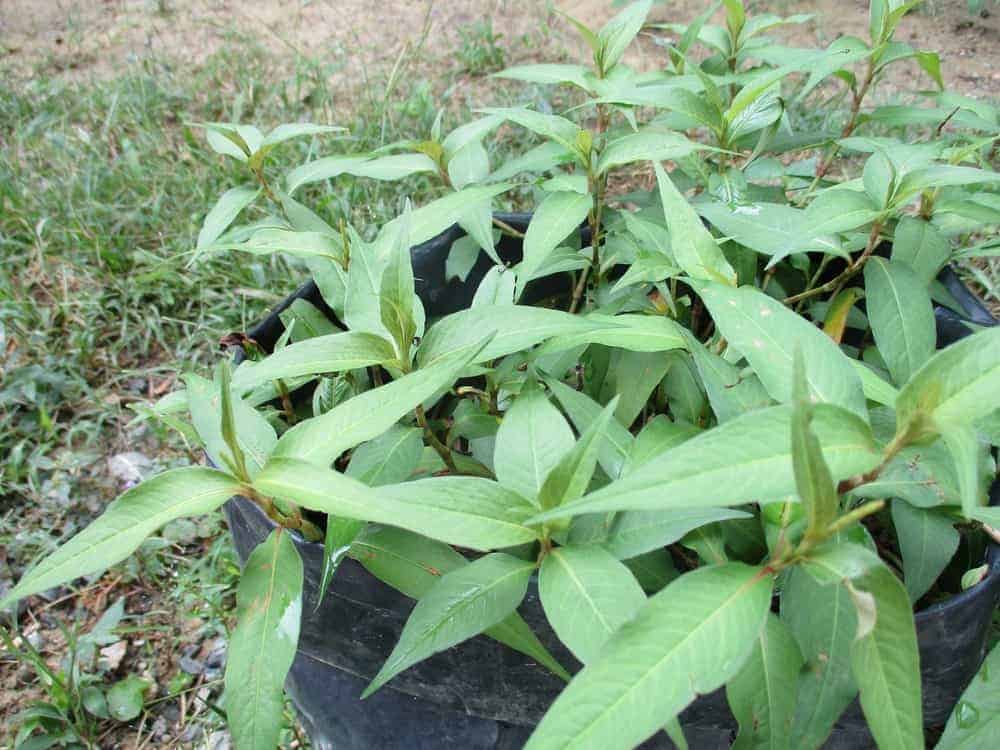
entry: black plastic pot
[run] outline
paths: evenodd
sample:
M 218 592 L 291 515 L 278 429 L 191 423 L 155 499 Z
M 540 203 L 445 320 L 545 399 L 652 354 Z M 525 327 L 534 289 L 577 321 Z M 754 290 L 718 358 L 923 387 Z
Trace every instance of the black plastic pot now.
M 316 750 L 512 750 L 522 746 L 563 685 L 562 681 L 523 655 L 484 637 L 477 637 L 411 667 L 362 703 L 358 698 L 394 646 L 415 602 L 382 583 L 351 559 L 343 561 L 321 606 L 316 609 L 323 546 L 294 537 L 305 566 L 305 598 L 299 648 L 286 684 Z M 1000 547 L 992 543 L 987 551 L 988 573 L 979 585 L 916 614 L 921 663 L 925 724 L 942 725 L 983 659 L 993 611 L 1000 597 Z M 491 262 L 483 254 L 464 284 L 445 280 L 445 261 L 451 244 L 464 233 L 455 226 L 411 251 L 417 288 L 430 318 L 465 308 Z M 728 749 L 737 729 L 721 690 L 696 700 L 680 717 L 690 746 L 699 750 Z M 224 508 L 241 561 L 273 530 L 273 522 L 248 500 L 234 497 Z M 848 750 L 875 746 L 856 702 L 843 714 L 825 748 Z M 569 668 L 578 666 L 547 625 L 534 581 L 519 611 L 542 641 Z M 313 282 L 302 286 L 248 334 L 269 351 L 284 329 L 277 315 L 297 298 L 306 299 L 330 314 Z M 968 320 L 990 325 L 996 321 L 948 269 L 940 278 L 966 310 Z M 940 307 L 936 311 L 939 345 L 946 345 L 970 332 L 960 315 Z M 513 263 L 521 259 L 520 241 L 504 237 L 497 248 L 503 260 Z M 538 299 L 560 290 L 560 280 L 545 280 L 528 288 L 526 299 Z M 530 215 L 499 215 L 505 222 L 523 231 Z M 674 747 L 662 732 L 641 747 L 646 748 Z M 1000 485 L 994 484 L 990 500 L 1000 503 Z

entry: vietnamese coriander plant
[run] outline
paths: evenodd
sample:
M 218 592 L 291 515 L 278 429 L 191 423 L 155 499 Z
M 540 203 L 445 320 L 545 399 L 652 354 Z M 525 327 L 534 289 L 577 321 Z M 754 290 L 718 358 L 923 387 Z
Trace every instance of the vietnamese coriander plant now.
M 440 117 L 426 140 L 306 162 L 278 181 L 267 174 L 270 149 L 285 139 L 337 130 L 304 124 L 281 126 L 266 136 L 248 125 L 206 124 L 211 145 L 247 165 L 248 184 L 228 190 L 207 214 L 196 252 L 284 253 L 304 259 L 336 321 L 301 299 L 281 314 L 286 330 L 270 354 L 245 337 L 240 365 L 220 364 L 212 380 L 193 374 L 152 412 L 175 425 L 184 411 L 214 466 L 169 470 L 124 493 L 96 521 L 25 575 L 2 605 L 108 567 L 131 554 L 147 535 L 174 518 L 210 512 L 235 495 L 256 503 L 277 526 L 249 557 L 238 588 L 238 621 L 230 642 L 224 703 L 237 749 L 276 747 L 285 678 L 294 656 L 303 610 L 303 566 L 292 536 L 324 544 L 323 595 L 345 555 L 418 602 L 367 696 L 421 659 L 482 633 L 524 653 L 568 681 L 529 740 L 528 748 L 631 748 L 663 728 L 682 742 L 678 714 L 698 695 L 724 686 L 743 746 L 817 748 L 856 695 L 880 748 L 924 747 L 914 604 L 940 600 L 983 575 L 976 560 L 1000 516 L 986 501 L 1000 435 L 1000 328 L 986 328 L 937 351 L 933 304 L 956 305 L 936 276 L 956 256 L 997 253 L 989 228 L 1000 222 L 1000 177 L 990 167 L 1000 128 L 996 107 L 941 90 L 921 94 L 927 105 L 871 106 L 869 99 L 890 66 L 916 62 L 940 88 L 939 58 L 892 38 L 910 3 L 872 0 L 869 40 L 843 36 L 824 50 L 787 48 L 762 34 L 808 17 L 747 16 L 741 0 L 725 0 L 685 26 L 645 24 L 650 1 L 630 5 L 597 33 L 573 21 L 592 53 L 593 65 L 527 65 L 498 74 L 534 84 L 566 84 L 579 105 L 563 116 L 522 108 L 489 108 L 442 138 Z M 326 220 L 293 197 L 303 186 L 336 178 L 399 179 L 420 172 L 439 182 L 441 196 L 369 232 Z M 433 320 L 416 294 L 409 249 L 457 223 L 466 234 L 452 246 L 447 273 L 465 279 L 481 251 L 494 260 L 468 308 Z M 559 665 L 516 611 L 535 575 L 550 627 L 583 667 Z M 491 165 L 489 134 L 506 122 L 536 145 L 503 164 Z M 524 235 L 492 213 L 494 200 L 515 191 L 538 202 Z M 640 30 L 663 50 L 663 70 L 639 73 L 621 61 Z M 608 177 L 651 167 L 652 191 L 613 195 Z M 501 234 L 521 239 L 524 256 L 506 265 L 496 248 Z M 230 226 L 251 203 L 265 208 L 255 224 Z

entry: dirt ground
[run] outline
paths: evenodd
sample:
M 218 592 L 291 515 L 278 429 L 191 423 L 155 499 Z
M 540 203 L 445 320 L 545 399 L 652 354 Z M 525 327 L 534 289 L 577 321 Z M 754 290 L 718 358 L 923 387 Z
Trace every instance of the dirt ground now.
M 538 0 L 385 0 L 376 4 L 366 0 L 258 0 L 250 4 L 233 0 L 0 0 L 0 58 L 22 74 L 41 68 L 71 78 L 112 76 L 130 62 L 146 59 L 173 59 L 198 64 L 235 35 L 255 39 L 287 61 L 299 56 L 337 61 L 339 83 L 363 82 L 370 70 L 381 70 L 391 65 L 406 43 L 419 48 L 421 61 L 429 70 L 453 53 L 459 38 L 458 29 L 488 17 L 508 50 L 508 64 L 534 58 L 573 58 L 581 53 L 565 21 L 548 11 L 549 3 Z M 931 0 L 903 21 L 898 38 L 919 48 L 940 51 L 944 76 L 948 86 L 970 95 L 992 97 L 1000 93 L 1000 6 L 987 3 L 985 17 L 969 15 L 965 0 Z M 826 44 L 842 34 L 867 35 L 867 0 L 750 1 L 751 12 L 816 13 L 815 21 L 784 31 L 785 40 L 796 45 Z M 605 20 L 617 10 L 603 0 L 562 1 L 556 5 L 593 27 Z M 650 20 L 686 22 L 706 6 L 703 0 L 675 0 L 654 5 Z M 643 44 L 632 53 L 632 62 L 642 67 L 656 66 L 660 54 L 652 44 Z M 908 89 L 922 74 L 912 65 L 895 66 L 900 85 Z

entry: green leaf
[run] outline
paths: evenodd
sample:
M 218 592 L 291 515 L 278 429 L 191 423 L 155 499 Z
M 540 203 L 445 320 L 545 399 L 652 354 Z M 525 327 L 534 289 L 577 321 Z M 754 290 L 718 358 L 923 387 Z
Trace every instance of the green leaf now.
M 863 169 L 863 183 L 867 194 L 877 209 L 885 209 L 889 204 L 895 191 L 897 178 L 896 169 L 891 160 L 881 150 L 877 150 L 869 156 Z
M 634 39 L 641 29 L 652 5 L 652 0 L 641 0 L 632 4 L 608 21 L 597 34 L 597 38 L 600 45 L 597 57 L 601 71 L 606 74 L 615 66 L 628 46 Z
M 630 571 L 609 553 L 597 546 L 574 547 L 570 546 L 553 549 L 544 557 L 539 574 L 539 593 L 546 616 L 556 633 L 578 659 L 585 664 L 595 661 L 609 637 L 624 623 L 633 617 L 646 601 L 646 596 Z
M 843 255 L 842 251 L 834 238 L 819 235 L 815 230 L 816 223 L 810 220 L 809 212 L 784 205 L 760 202 L 750 205 L 729 206 L 723 203 L 703 201 L 695 206 L 699 214 L 707 219 L 724 235 L 752 250 L 779 260 L 790 254 L 800 252 L 823 252 Z
M 751 412 L 698 435 L 645 464 L 632 473 L 577 501 L 529 519 L 530 524 L 586 513 L 625 510 L 696 508 L 735 505 L 763 498 L 785 497 L 796 490 L 790 449 L 791 409 L 780 406 Z M 880 456 L 867 425 L 851 413 L 830 405 L 818 404 L 815 408 L 813 425 L 834 481 L 868 471 L 879 463 Z
M 891 258 L 895 262 L 903 262 L 910 266 L 924 284 L 930 284 L 949 259 L 950 249 L 948 241 L 933 224 L 922 219 L 910 216 L 902 216 L 897 224 L 894 235 Z
M 497 433 L 494 460 L 495 473 L 500 483 L 534 503 L 538 504 L 538 495 L 548 475 L 574 446 L 573 434 L 567 422 L 539 388 L 530 388 L 519 395 L 506 414 Z
M 364 692 L 362 698 L 369 696 L 396 675 L 418 662 L 465 640 L 499 623 L 514 611 L 525 595 L 534 564 L 502 553 L 493 553 L 444 575 L 418 602 L 406 624 L 395 648 Z
M 581 318 L 592 324 L 591 328 L 554 337 L 538 349 L 537 356 L 541 357 L 558 352 L 569 350 L 585 344 L 597 344 L 637 352 L 658 352 L 685 347 L 684 329 L 675 321 L 662 315 L 626 314 L 611 316 L 598 313 L 592 313 Z
M 793 633 L 805 659 L 805 665 L 799 676 L 796 690 L 797 698 L 789 748 L 814 748 L 822 746 L 837 719 L 858 693 L 850 669 L 850 650 L 857 627 L 857 615 L 849 593 L 844 585 L 827 586 L 817 582 L 803 570 L 792 569 L 786 580 L 781 597 L 781 617 Z
M 943 431 L 942 438 L 952 456 L 955 467 L 963 514 L 968 518 L 972 518 L 976 510 L 986 504 L 987 485 L 982 482 L 981 457 L 983 452 L 974 428 L 966 424 L 951 424 Z
M 441 390 L 450 387 L 458 375 L 477 355 L 484 343 L 480 337 L 479 343 L 462 348 L 456 347 L 451 355 L 385 385 L 362 393 L 338 405 L 325 414 L 298 424 L 283 434 L 275 448 L 274 455 L 303 459 L 322 466 L 328 466 L 344 451 L 381 434 L 420 404 Z
M 911 602 L 915 604 L 930 588 L 953 557 L 960 540 L 960 535 L 948 518 L 933 511 L 914 507 L 904 500 L 894 499 L 892 503 L 892 517 L 903 561 L 904 583 Z
M 595 172 L 600 175 L 615 167 L 640 161 L 680 160 L 698 150 L 710 150 L 708 147 L 690 140 L 679 133 L 649 129 L 634 133 L 630 133 L 610 141 L 601 153 Z
M 840 509 L 838 494 L 816 435 L 810 427 L 813 416 L 812 404 L 809 400 L 804 361 L 801 350 L 797 350 L 795 360 L 795 405 L 793 411 L 791 429 L 791 451 L 797 491 L 807 519 L 806 537 L 823 539 L 828 526 L 834 521 Z
M 571 526 L 568 542 L 575 545 L 586 544 L 598 544 L 605 548 L 616 558 L 625 560 L 673 544 L 694 530 L 711 523 L 736 518 L 746 518 L 750 515 L 740 510 L 725 508 L 681 509 L 653 511 L 625 511 L 614 515 L 609 524 L 603 524 L 596 529 L 588 529 L 586 535 L 577 531 L 577 526 Z
M 870 729 L 879 748 L 905 750 L 921 747 L 924 742 L 921 697 L 921 681 L 917 640 L 910 600 L 902 583 L 887 567 L 881 564 L 859 581 L 851 591 L 860 612 L 867 607 L 874 609 L 874 623 L 868 631 L 857 638 L 851 648 L 852 672 L 860 690 L 860 701 Z
M 302 232 L 272 227 L 266 227 L 256 231 L 248 241 L 239 243 L 221 242 L 205 246 L 203 250 L 212 252 L 225 250 L 230 251 L 246 252 L 255 255 L 271 255 L 277 253 L 283 253 L 308 260 L 319 258 L 339 260 L 342 253 L 342 247 L 339 240 L 324 233 L 309 231 Z
M 927 189 L 974 184 L 993 184 L 1000 183 L 1000 173 L 971 167 L 937 164 L 910 171 L 901 177 L 892 202 L 898 207 L 914 196 Z
M 352 546 L 351 555 L 382 581 L 412 598 L 419 599 L 427 593 L 443 574 L 468 564 L 467 560 L 450 546 L 404 530 L 386 526 L 368 525 Z M 544 647 L 521 616 L 515 612 L 499 623 L 484 631 L 485 635 L 527 655 L 566 680 L 570 676 Z
M 278 125 L 263 138 L 262 146 L 273 146 L 293 138 L 340 132 L 346 132 L 345 128 L 337 126 L 329 126 L 310 123 L 290 123 Z
M 808 376 L 811 395 L 818 400 L 839 405 L 863 417 L 867 414 L 864 395 L 859 376 L 848 359 L 830 338 L 820 330 L 773 298 L 752 287 L 731 288 L 723 285 L 707 283 L 700 285 L 700 295 L 708 308 L 722 336 L 746 358 L 771 396 L 779 402 L 788 402 L 792 395 L 793 351 L 798 346 L 810 365 Z
M 239 186 L 226 191 L 208 213 L 197 238 L 196 248 L 200 249 L 212 244 L 232 223 L 242 210 L 254 201 L 260 194 L 260 189 L 252 186 Z
M 598 658 L 579 672 L 550 708 L 525 747 L 529 750 L 573 747 L 582 750 L 605 750 L 634 747 L 661 728 L 666 718 L 677 714 L 700 693 L 708 693 L 728 681 L 739 669 L 764 624 L 771 598 L 773 579 L 759 570 L 738 563 L 697 569 L 677 579 L 649 601 L 607 641 Z
M 153 477 L 126 492 L 109 505 L 101 516 L 25 574 L 14 588 L 0 600 L 0 610 L 25 597 L 105 569 L 129 556 L 152 533 L 168 522 L 178 518 L 209 513 L 243 488 L 239 482 L 223 472 L 203 467 L 187 467 L 168 471 Z
M 541 508 L 546 509 L 576 500 L 583 495 L 589 485 L 597 464 L 598 455 L 605 433 L 617 406 L 617 397 L 612 399 L 600 414 L 582 433 L 579 439 L 559 460 L 548 473 L 539 491 L 539 503 Z
M 125 678 L 116 682 L 107 692 L 107 710 L 111 717 L 117 721 L 126 722 L 135 719 L 142 713 L 145 692 L 149 689 L 151 682 L 135 675 L 130 675 Z
M 444 476 L 372 488 L 335 471 L 296 460 L 274 458 L 255 479 L 254 487 L 263 494 L 287 499 L 307 508 L 341 517 L 374 522 L 401 527 L 445 542 L 473 549 L 486 550 L 511 546 L 536 540 L 536 533 L 521 523 L 534 509 L 517 495 L 491 480 L 467 476 Z
M 773 403 L 757 376 L 751 374 L 741 374 L 740 369 L 720 356 L 711 352 L 692 335 L 688 340 L 688 347 L 712 408 L 720 424 L 748 412 L 768 406 Z
M 724 563 L 728 561 L 728 556 L 726 552 L 724 535 L 721 527 L 717 522 L 698 527 L 687 534 L 680 542 L 683 546 L 696 552 L 700 561 L 704 565 L 711 565 Z
M 184 376 L 192 422 L 212 462 L 217 466 L 226 467 L 229 451 L 223 436 L 222 416 L 219 383 L 210 381 L 193 374 L 188 374 Z M 231 399 L 236 440 L 246 460 L 246 468 L 252 478 L 266 462 L 277 442 L 275 430 L 264 416 L 241 399 Z
M 896 262 L 889 262 L 874 256 L 866 263 L 864 273 L 868 316 L 877 346 L 897 384 L 905 383 L 934 353 L 936 342 L 936 327 L 932 303 L 926 285 L 907 264 Z
M 964 338 L 939 351 L 913 375 L 901 390 L 896 401 L 897 421 L 901 426 L 918 419 L 929 419 L 938 430 L 954 424 L 966 424 L 983 414 L 983 404 L 994 403 L 1000 384 L 1000 327 L 994 327 Z
M 748 660 L 727 686 L 726 692 L 728 703 L 739 725 L 739 733 L 733 745 L 734 750 L 744 750 L 748 748 L 791 748 L 791 730 L 796 704 L 796 686 L 803 659 L 796 640 L 786 625 L 773 614 L 768 614 L 765 626 L 761 632 Z
M 302 609 L 303 563 L 287 530 L 276 528 L 251 554 L 241 575 L 237 593 L 237 625 L 230 636 L 225 675 L 227 722 L 235 744 L 242 750 L 272 750 L 278 744 L 283 721 L 284 681 L 294 659 L 298 643 Z
M 423 450 L 422 429 L 395 425 L 378 437 L 359 446 L 352 453 L 345 474 L 373 487 L 403 482 L 409 478 L 419 463 Z
M 625 351 L 615 361 L 614 368 L 610 375 L 610 383 L 619 400 L 615 414 L 617 420 L 626 427 L 630 426 L 636 419 L 647 403 L 652 393 L 667 374 L 673 360 L 656 353 Z
M 570 147 L 557 142 L 547 141 L 506 162 L 498 167 L 489 177 L 489 181 L 508 180 L 524 172 L 537 173 L 542 173 L 550 171 L 556 167 L 574 160 L 574 153 Z
M 846 253 L 832 239 L 823 235 L 846 232 L 868 225 L 880 216 L 881 212 L 864 191 L 859 191 L 838 187 L 821 191 L 804 211 L 805 226 L 804 230 L 819 238 L 814 242 L 821 247 L 824 242 L 829 243 L 829 252 L 840 255 Z
M 483 181 L 488 175 L 490 170 L 489 155 L 480 141 L 473 141 L 466 144 L 452 155 L 448 162 L 448 173 L 452 186 L 457 190 L 461 190 L 468 186 Z
M 399 232 L 392 243 L 386 268 L 382 274 L 378 295 L 381 324 L 389 331 L 396 343 L 396 349 L 405 370 L 410 365 L 410 352 L 414 338 L 418 334 L 417 312 L 420 302 L 415 293 L 414 278 L 410 254 L 408 224 L 404 221 L 399 227 Z M 406 219 L 410 212 L 407 205 Z
M 672 250 L 679 265 L 691 278 L 714 281 L 736 286 L 736 274 L 709 231 L 704 227 L 698 215 L 681 193 L 676 188 L 659 163 L 654 162 L 660 197 L 667 225 L 670 231 Z
M 352 545 L 365 525 L 364 521 L 328 515 L 326 519 L 326 526 L 321 567 L 321 577 L 316 605 L 317 610 L 325 597 L 339 564 L 351 551 Z
M 304 185 L 333 178 L 344 174 L 388 181 L 397 180 L 417 173 L 437 171 L 437 166 L 433 160 L 424 154 L 418 153 L 397 154 L 373 158 L 369 156 L 334 156 L 322 158 L 302 165 L 292 170 L 286 177 L 287 192 L 291 194 Z
M 288 379 L 347 371 L 374 365 L 383 365 L 394 359 L 396 354 L 390 343 L 380 336 L 364 332 L 348 331 L 310 338 L 287 346 L 258 362 L 245 361 L 234 373 L 232 383 L 235 392 L 244 394 L 263 384 L 280 379 Z
M 572 84 L 586 91 L 590 91 L 591 84 L 588 78 L 591 74 L 584 66 L 568 64 L 529 64 L 531 65 L 513 66 L 494 74 L 493 77 L 506 78 L 541 84 L 558 84 L 567 83 Z
M 1000 670 L 1000 644 L 990 651 L 978 672 L 964 692 L 948 721 L 943 734 L 937 746 L 937 750 L 972 750 L 976 748 L 990 748 L 1000 730 L 1000 693 L 997 689 L 995 680 Z
M 898 396 L 898 390 L 884 380 L 862 361 L 858 360 L 851 360 L 852 365 L 860 378 L 864 394 L 866 398 L 880 404 L 893 407 Z
M 682 421 L 672 421 L 665 415 L 660 414 L 647 421 L 635 439 L 621 473 L 625 475 L 630 473 L 649 461 L 658 457 L 670 449 L 699 434 L 701 430 L 693 425 Z
M 600 418 L 603 407 L 583 393 L 574 389 L 555 379 L 547 378 L 545 382 L 579 433 L 584 433 Z M 634 442 L 633 436 L 619 422 L 612 420 L 606 425 L 598 449 L 598 462 L 608 477 L 617 478 L 620 474 Z
M 559 191 L 548 194 L 538 206 L 528 226 L 523 243 L 523 258 L 516 270 L 518 282 L 515 298 L 519 300 L 525 286 L 552 251 L 571 233 L 578 230 L 579 226 L 586 218 L 593 205 L 592 196 L 569 191 Z
M 279 317 L 285 330 L 291 330 L 290 339 L 295 343 L 309 339 L 341 332 L 341 329 L 313 304 L 303 299 L 295 299 L 289 307 L 279 313 Z
M 505 356 L 511 353 L 527 349 L 550 338 L 573 336 L 616 327 L 605 320 L 591 320 L 554 309 L 516 305 L 485 305 L 460 311 L 444 317 L 429 328 L 418 351 L 417 358 L 422 367 L 480 340 L 485 336 L 492 335 L 492 340 L 481 350 L 473 361 L 480 362 Z
M 478 111 L 488 114 L 498 116 L 515 123 L 547 139 L 555 142 L 570 152 L 577 153 L 576 139 L 581 130 L 576 124 L 569 120 L 560 116 L 540 113 L 526 108 L 486 108 Z
M 660 591 L 679 575 L 667 550 L 660 548 L 626 560 L 623 562 L 628 567 L 646 592 L 652 594 Z

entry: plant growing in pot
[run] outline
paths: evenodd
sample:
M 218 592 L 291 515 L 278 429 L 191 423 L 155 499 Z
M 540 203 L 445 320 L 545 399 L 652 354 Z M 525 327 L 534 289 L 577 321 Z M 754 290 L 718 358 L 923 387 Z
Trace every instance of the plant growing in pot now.
M 636 73 L 621 58 L 644 24 L 650 2 L 631 5 L 596 33 L 577 23 L 593 54 L 594 66 L 538 65 L 509 69 L 508 78 L 575 85 L 595 116 L 585 123 L 521 108 L 490 109 L 442 138 L 439 121 L 427 140 L 395 144 L 375 154 L 326 157 L 292 169 L 281 188 L 265 177 L 265 156 L 280 137 L 320 132 L 313 126 L 283 126 L 266 138 L 250 126 L 207 125 L 217 149 L 245 162 L 257 185 L 232 189 L 209 211 L 199 251 L 281 252 L 305 258 L 315 282 L 248 338 L 236 370 L 223 361 L 212 381 L 193 374 L 155 410 L 164 419 L 186 410 L 213 464 L 162 473 L 123 495 L 95 522 L 27 574 L 0 606 L 121 561 L 161 524 L 225 504 L 246 557 L 226 674 L 225 705 L 237 748 L 274 748 L 284 685 L 304 628 L 378 629 L 378 619 L 351 619 L 349 596 L 330 603 L 342 577 L 370 574 L 417 601 L 383 665 L 362 674 L 370 695 L 484 634 L 569 681 L 563 690 L 544 682 L 550 702 L 526 747 L 630 748 L 665 730 L 678 745 L 691 727 L 684 709 L 721 687 L 738 728 L 737 744 L 819 747 L 856 696 L 878 746 L 910 749 L 924 744 L 924 715 L 940 724 L 980 661 L 1000 585 L 997 554 L 979 569 L 999 513 L 988 505 L 1000 397 L 1000 329 L 961 322 L 965 290 L 939 275 L 960 239 L 997 220 L 991 154 L 997 111 L 946 93 L 935 94 L 932 108 L 861 108 L 888 65 L 912 58 L 939 79 L 937 58 L 891 38 L 904 8 L 873 1 L 870 40 L 844 39 L 818 52 L 785 48 L 760 36 L 768 27 L 802 18 L 747 17 L 740 1 L 725 2 L 726 28 L 708 23 L 718 4 L 680 31 L 663 72 Z M 339 177 L 392 179 L 418 173 L 438 174 L 444 195 L 369 232 L 331 225 L 292 196 L 305 184 Z M 935 622 L 975 596 L 986 616 L 965 639 L 960 671 L 944 689 L 921 679 L 920 621 Z M 808 130 L 786 102 L 807 97 L 830 75 L 847 83 L 852 102 L 834 132 Z M 524 155 L 492 170 L 485 136 L 508 121 L 544 139 Z M 610 197 L 608 175 L 633 164 L 652 164 L 656 191 Z M 522 187 L 541 195 L 532 218 L 493 214 L 493 199 Z M 899 122 L 926 124 L 932 137 L 914 144 L 856 133 Z M 254 201 L 268 202 L 265 220 L 230 229 L 237 215 Z M 526 597 L 539 599 L 547 624 L 518 611 Z M 937 328 L 970 334 L 937 350 Z M 247 517 L 266 531 L 247 546 Z M 697 44 L 709 46 L 708 59 L 692 62 Z M 317 612 L 339 614 L 312 626 Z

